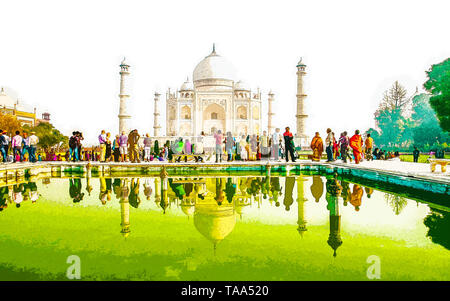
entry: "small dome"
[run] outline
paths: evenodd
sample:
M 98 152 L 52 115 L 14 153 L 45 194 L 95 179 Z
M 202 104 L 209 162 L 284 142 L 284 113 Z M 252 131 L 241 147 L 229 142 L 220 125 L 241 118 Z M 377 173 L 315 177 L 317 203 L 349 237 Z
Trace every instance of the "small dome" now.
M 3 87 L 2 87 L 0 91 L 0 105 L 1 107 L 5 106 L 9 108 L 13 108 L 15 106 L 13 105 L 18 105 L 19 103 L 18 99 L 14 99 L 9 95 L 6 92 Z
M 195 68 L 193 74 L 193 82 L 206 79 L 214 79 L 235 80 L 235 70 L 231 63 L 227 60 L 215 52 L 215 49 L 213 49 L 212 53 L 199 62 Z
M 180 206 L 183 213 L 187 215 L 188 216 L 192 216 L 194 214 L 195 210 L 195 205 L 181 204 Z
M 126 58 L 124 57 L 122 61 L 120 66 L 129 66 L 126 62 Z
M 194 88 L 193 84 L 189 79 L 188 77 L 185 82 L 182 85 L 180 89 L 180 91 L 190 91 L 194 90 Z
M 239 81 L 235 83 L 234 88 L 236 90 L 250 91 L 250 89 L 248 85 L 244 82 L 240 80 Z

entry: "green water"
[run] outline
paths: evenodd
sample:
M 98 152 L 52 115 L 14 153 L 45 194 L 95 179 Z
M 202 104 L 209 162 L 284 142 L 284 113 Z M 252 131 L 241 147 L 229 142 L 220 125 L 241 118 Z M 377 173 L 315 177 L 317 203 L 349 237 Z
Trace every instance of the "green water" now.
M 273 176 L 234 173 L 229 175 L 210 174 L 202 176 L 177 175 L 166 180 L 154 177 L 86 178 L 52 178 L 33 180 L 0 188 L 0 199 L 3 209 L 0 213 L 1 238 L 0 280 L 67 280 L 66 272 L 71 263 L 67 263 L 68 256 L 75 255 L 80 258 L 81 280 L 368 280 L 367 271 L 371 264 L 367 258 L 373 254 L 380 259 L 379 272 L 380 280 L 450 280 L 450 208 L 441 205 L 404 198 L 401 190 L 391 193 L 360 185 L 354 180 L 313 175 Z

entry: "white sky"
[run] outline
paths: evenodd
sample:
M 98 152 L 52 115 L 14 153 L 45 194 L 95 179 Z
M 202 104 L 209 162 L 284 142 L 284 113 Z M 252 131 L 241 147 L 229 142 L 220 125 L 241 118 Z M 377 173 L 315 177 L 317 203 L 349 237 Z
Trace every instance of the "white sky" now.
M 450 1 L 196 1 L 43 1 L 2 1 L 0 5 L 0 85 L 16 92 L 23 103 L 38 106 L 38 112 L 49 110 L 54 125 L 68 135 L 75 129 L 83 131 L 88 141 L 95 142 L 100 130 L 105 129 L 115 134 L 118 130 L 119 90 L 119 64 L 124 55 L 131 66 L 130 88 L 131 96 L 129 111 L 133 116 L 132 126 L 143 132 L 153 133 L 153 95 L 156 90 L 162 94 L 161 124 L 165 133 L 165 93 L 168 87 L 179 88 L 188 75 L 192 80 L 192 72 L 198 62 L 210 53 L 214 41 L 218 53 L 233 63 L 240 77 L 255 88 L 260 87 L 263 93 L 263 126 L 267 127 L 267 93 L 271 88 L 275 93 L 275 125 L 282 128 L 288 125 L 295 131 L 296 97 L 296 64 L 302 56 L 308 72 L 305 82 L 307 113 L 307 131 L 310 136 L 317 130 L 324 134 L 327 127 L 331 127 L 337 134 L 344 130 L 352 132 L 357 128 L 363 131 L 374 125 L 373 114 L 384 91 L 398 79 L 412 95 L 417 85 L 421 89 L 426 77 L 425 70 L 450 56 L 449 19 Z

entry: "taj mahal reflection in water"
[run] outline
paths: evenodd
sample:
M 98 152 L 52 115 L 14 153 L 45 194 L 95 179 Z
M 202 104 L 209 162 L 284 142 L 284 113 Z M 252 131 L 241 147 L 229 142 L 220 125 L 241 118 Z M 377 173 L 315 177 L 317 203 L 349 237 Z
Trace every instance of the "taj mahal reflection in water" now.
M 88 199 L 97 198 L 92 193 L 97 181 L 99 206 L 107 206 L 115 198 L 120 205 L 120 232 L 126 239 L 132 232 L 132 222 L 130 206 L 139 210 L 141 205 L 153 201 L 162 214 L 168 214 L 175 209 L 179 209 L 186 215 L 188 220 L 193 219 L 194 228 L 204 237 L 211 242 L 215 253 L 218 245 L 234 230 L 237 222 L 245 220 L 245 211 L 251 207 L 257 210 L 264 204 L 275 210 L 291 211 L 292 204 L 297 203 L 297 230 L 302 240 L 308 230 L 305 203 L 310 201 L 306 197 L 306 190 L 310 189 L 311 201 L 318 204 L 324 197 L 328 214 L 329 236 L 323 240 L 331 247 L 333 256 L 337 257 L 337 250 L 344 243 L 341 234 L 341 221 L 340 206 L 352 206 L 352 214 L 358 214 L 362 204 L 363 195 L 369 200 L 373 192 L 372 188 L 349 182 L 339 178 L 337 174 L 324 176 L 312 175 L 272 176 L 268 175 L 232 176 L 171 176 L 163 173 L 158 177 L 120 177 L 114 178 L 102 177 L 94 178 L 89 175 L 85 178 L 73 177 L 67 178 L 70 198 L 75 205 Z M 32 181 L 0 186 L 0 210 L 5 211 L 9 204 L 14 204 L 17 209 L 24 203 L 36 203 L 39 196 L 36 183 Z M 423 222 L 429 228 L 428 235 L 434 242 L 450 248 L 448 240 L 442 238 L 449 219 L 449 213 L 432 208 L 431 213 Z M 395 214 L 399 215 L 406 201 L 401 197 L 386 193 L 385 197 Z M 51 183 L 51 178 L 43 178 L 42 183 L 47 186 Z M 305 183 L 311 183 L 309 189 Z

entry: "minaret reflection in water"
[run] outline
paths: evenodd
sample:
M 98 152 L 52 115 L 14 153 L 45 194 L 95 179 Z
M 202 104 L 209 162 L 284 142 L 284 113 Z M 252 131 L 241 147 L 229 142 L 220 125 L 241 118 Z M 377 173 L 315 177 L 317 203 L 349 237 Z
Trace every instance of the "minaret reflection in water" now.
M 305 216 L 305 203 L 307 200 L 304 195 L 304 182 L 306 181 L 303 176 L 304 175 L 299 175 L 297 178 L 297 192 L 298 214 L 298 220 L 297 222 L 298 226 L 297 230 L 303 239 L 304 232 L 307 231 L 307 226 L 306 228 L 307 222 Z
M 121 218 L 121 232 L 122 234 L 125 238 L 129 236 L 130 230 L 130 211 L 129 196 L 128 179 L 121 179 L 118 193 L 120 198 Z
M 330 231 L 329 236 L 327 242 L 334 251 L 333 255 L 335 258 L 337 254 L 336 252 L 337 248 L 341 246 L 343 242 L 340 235 L 340 227 L 341 217 L 339 213 L 339 205 L 338 198 L 342 191 L 342 187 L 337 179 L 337 173 L 331 178 L 327 178 L 326 187 L 326 194 L 327 208 L 329 211 L 329 215 Z

